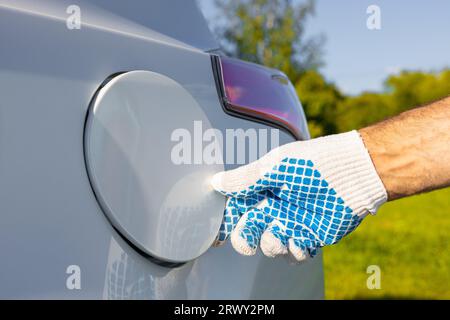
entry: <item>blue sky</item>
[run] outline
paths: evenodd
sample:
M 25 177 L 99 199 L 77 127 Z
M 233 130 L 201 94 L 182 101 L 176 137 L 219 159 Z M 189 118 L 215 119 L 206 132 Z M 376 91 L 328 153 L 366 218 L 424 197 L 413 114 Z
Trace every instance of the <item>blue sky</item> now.
M 377 91 L 382 89 L 383 81 L 390 73 L 397 73 L 401 69 L 437 70 L 450 66 L 450 0 L 444 0 L 408 0 L 374 0 L 370 1 L 362 0 L 317 0 L 316 16 L 307 22 L 307 31 L 308 35 L 321 34 L 325 35 L 324 55 L 325 65 L 321 70 L 328 79 L 336 83 L 341 90 L 348 94 L 356 94 L 365 90 Z M 366 10 L 369 5 L 378 5 L 381 10 L 381 30 L 369 30 L 366 25 L 367 16 Z M 211 0 L 200 0 L 206 16 L 212 18 L 216 14 Z

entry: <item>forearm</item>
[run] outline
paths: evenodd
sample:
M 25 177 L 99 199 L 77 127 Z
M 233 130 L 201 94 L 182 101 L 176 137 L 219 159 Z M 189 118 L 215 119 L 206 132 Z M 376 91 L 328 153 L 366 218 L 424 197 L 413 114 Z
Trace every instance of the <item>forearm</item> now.
M 370 154 L 376 169 L 387 191 L 389 200 L 392 200 L 423 192 L 445 187 L 450 185 L 450 97 L 430 104 L 426 106 L 410 110 L 392 118 L 360 130 L 360 134 Z

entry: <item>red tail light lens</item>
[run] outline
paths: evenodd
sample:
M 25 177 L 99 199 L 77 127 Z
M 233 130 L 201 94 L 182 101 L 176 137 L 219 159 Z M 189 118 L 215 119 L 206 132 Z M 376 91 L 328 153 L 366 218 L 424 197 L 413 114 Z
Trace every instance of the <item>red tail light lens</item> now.
M 282 72 L 255 64 L 246 62 L 239 60 L 221 56 L 213 56 L 213 64 L 216 71 L 217 84 L 224 103 L 225 111 L 235 115 L 239 115 L 274 125 L 287 131 L 293 135 L 296 139 L 301 140 L 309 139 L 309 135 L 303 110 L 294 88 L 288 78 Z

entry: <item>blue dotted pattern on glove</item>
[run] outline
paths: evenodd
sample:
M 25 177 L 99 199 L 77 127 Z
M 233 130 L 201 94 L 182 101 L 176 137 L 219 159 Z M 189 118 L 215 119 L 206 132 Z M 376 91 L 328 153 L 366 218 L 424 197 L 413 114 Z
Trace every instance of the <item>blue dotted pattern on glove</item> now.
M 246 240 L 250 247 L 256 248 L 263 232 L 268 229 L 283 245 L 287 245 L 288 238 L 292 238 L 295 245 L 311 256 L 315 255 L 319 247 L 335 243 L 352 231 L 360 224 L 362 218 L 354 214 L 352 209 L 346 205 L 344 201 L 314 167 L 313 161 L 304 159 L 287 158 L 283 160 L 254 185 L 238 192 L 231 193 L 225 209 L 224 221 L 219 232 L 218 241 L 224 241 L 233 229 L 242 215 L 247 212 L 247 219 L 244 227 L 240 232 L 240 236 Z M 256 208 L 257 204 L 264 199 L 268 199 L 266 205 L 260 209 Z

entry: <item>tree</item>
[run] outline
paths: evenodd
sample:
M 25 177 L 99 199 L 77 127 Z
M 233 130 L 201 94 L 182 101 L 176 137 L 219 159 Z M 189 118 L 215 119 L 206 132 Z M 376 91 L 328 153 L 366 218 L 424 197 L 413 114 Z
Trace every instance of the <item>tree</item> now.
M 385 81 L 385 90 L 390 96 L 393 101 L 393 113 L 398 113 L 419 105 L 421 105 L 444 97 L 450 94 L 450 70 L 446 69 L 439 72 L 405 71 L 404 71 L 397 75 L 391 76 Z
M 221 17 L 225 17 L 225 22 L 215 28 L 218 34 L 218 38 L 222 40 L 222 47 L 227 54 L 238 58 L 281 70 L 295 83 L 303 72 L 310 69 L 315 69 L 321 65 L 321 48 L 323 41 L 322 37 L 304 38 L 305 22 L 314 12 L 315 0 L 309 0 L 304 3 L 298 3 L 288 0 L 215 0 Z
M 238 58 L 281 70 L 288 76 L 293 83 L 302 102 L 308 121 L 310 131 L 313 136 L 333 133 L 336 129 L 334 122 L 334 114 L 338 101 L 343 97 L 333 84 L 329 84 L 317 70 L 322 63 L 322 56 L 321 49 L 324 39 L 320 36 L 305 39 L 305 24 L 308 18 L 314 14 L 315 2 L 311 0 L 299 3 L 288 0 L 216 0 L 220 15 L 225 18 L 224 24 L 215 28 L 219 39 L 223 40 L 222 47 L 227 54 Z
M 351 97 L 347 97 L 338 103 L 336 117 L 336 130 L 340 132 L 361 128 L 395 115 L 407 110 L 445 97 L 450 94 L 450 69 L 445 69 L 439 72 L 404 71 L 396 75 L 389 76 L 385 82 L 385 91 L 378 93 L 372 92 L 364 92 L 357 96 Z
M 335 121 L 336 127 L 336 132 L 344 132 L 364 127 L 373 123 L 384 119 L 393 114 L 392 110 L 391 101 L 387 95 L 382 93 L 365 92 L 357 96 L 347 97 L 338 103 Z
M 326 81 L 320 73 L 314 70 L 310 70 L 303 73 L 295 85 L 296 90 L 307 115 L 309 129 L 312 137 L 315 137 L 334 133 L 337 131 L 336 120 L 337 105 L 343 101 L 344 97 L 335 85 Z
M 299 96 L 306 114 L 310 131 L 312 137 L 346 131 L 363 127 L 397 114 L 408 109 L 450 95 L 450 69 L 439 72 L 404 71 L 399 74 L 388 77 L 385 82 L 385 89 L 381 92 L 364 92 L 357 96 L 344 96 L 333 83 L 328 82 L 318 70 L 322 62 L 321 50 L 324 37 L 305 38 L 305 21 L 314 14 L 315 0 L 308 0 L 301 2 L 290 0 L 215 0 L 221 17 L 225 22 L 215 28 L 224 50 L 229 55 L 281 70 L 290 78 Z

